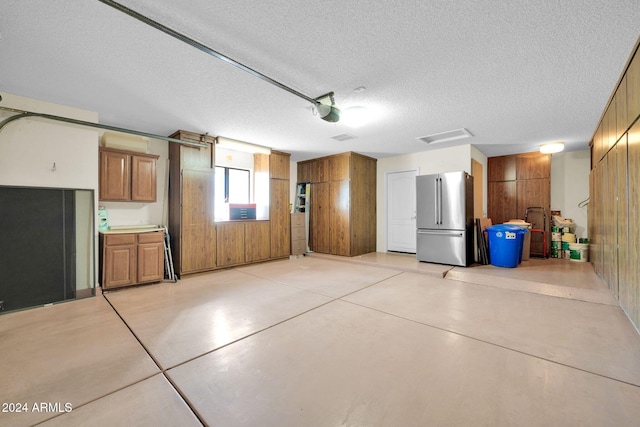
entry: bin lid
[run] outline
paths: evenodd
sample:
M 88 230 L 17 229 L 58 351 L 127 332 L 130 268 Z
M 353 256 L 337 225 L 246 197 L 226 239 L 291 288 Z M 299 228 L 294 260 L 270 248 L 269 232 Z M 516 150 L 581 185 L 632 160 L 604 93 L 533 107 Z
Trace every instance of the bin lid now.
M 512 219 L 504 223 L 505 224 L 516 225 L 528 228 L 529 229 L 531 229 L 531 226 L 532 224 L 520 219 Z
M 514 225 L 504 223 L 506 224 L 497 224 L 486 228 L 486 230 L 491 231 L 501 231 L 522 232 L 526 232 L 527 230 L 521 226 Z

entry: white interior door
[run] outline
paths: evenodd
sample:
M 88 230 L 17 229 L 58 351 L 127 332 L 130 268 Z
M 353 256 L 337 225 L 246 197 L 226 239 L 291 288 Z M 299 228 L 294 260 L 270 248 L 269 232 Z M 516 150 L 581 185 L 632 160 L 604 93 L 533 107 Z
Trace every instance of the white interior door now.
M 417 169 L 408 171 L 390 172 L 386 174 L 387 200 L 387 250 L 412 253 L 416 253 L 416 177 L 418 173 Z

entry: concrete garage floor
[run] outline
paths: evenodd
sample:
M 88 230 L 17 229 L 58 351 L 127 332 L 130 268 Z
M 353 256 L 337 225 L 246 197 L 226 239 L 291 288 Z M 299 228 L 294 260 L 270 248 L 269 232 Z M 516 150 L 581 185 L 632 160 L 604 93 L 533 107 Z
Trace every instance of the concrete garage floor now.
M 640 415 L 640 336 L 589 264 L 558 260 L 533 259 L 512 270 L 483 265 L 465 268 L 418 263 L 412 255 L 379 253 L 350 258 L 313 255 L 193 276 L 179 281 L 119 290 L 93 298 L 3 315 L 0 319 L 2 387 L 0 425 L 161 425 L 287 426 L 390 425 L 636 425 Z

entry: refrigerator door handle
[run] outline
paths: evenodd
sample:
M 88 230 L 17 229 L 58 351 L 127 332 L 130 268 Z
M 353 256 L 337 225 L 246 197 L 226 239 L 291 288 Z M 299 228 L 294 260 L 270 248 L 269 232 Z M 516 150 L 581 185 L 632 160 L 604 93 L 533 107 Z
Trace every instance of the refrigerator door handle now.
M 439 224 L 439 215 L 438 217 L 439 209 L 439 201 L 438 182 L 438 178 L 436 178 L 434 182 L 435 184 L 435 202 L 434 206 L 435 212 L 434 211 L 435 220 L 435 224 Z
M 439 221 L 439 225 L 442 225 L 443 221 L 442 214 L 442 178 L 440 178 L 438 179 L 439 185 L 439 217 L 438 215 Z
M 463 237 L 464 233 L 460 231 L 442 230 L 433 230 L 423 229 L 419 229 L 418 228 L 417 233 L 418 234 L 440 235 Z

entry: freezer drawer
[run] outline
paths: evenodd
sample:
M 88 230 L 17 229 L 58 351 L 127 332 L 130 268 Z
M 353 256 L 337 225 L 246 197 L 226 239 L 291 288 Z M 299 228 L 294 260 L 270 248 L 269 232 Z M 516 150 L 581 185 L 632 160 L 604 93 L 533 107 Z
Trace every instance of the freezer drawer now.
M 417 229 L 417 248 L 416 257 L 420 261 L 460 266 L 467 266 L 469 261 L 468 256 L 468 248 L 467 243 L 468 237 L 468 231 L 460 230 L 435 230 Z

